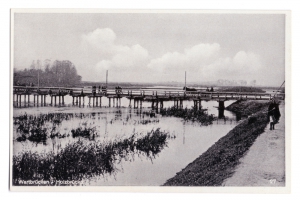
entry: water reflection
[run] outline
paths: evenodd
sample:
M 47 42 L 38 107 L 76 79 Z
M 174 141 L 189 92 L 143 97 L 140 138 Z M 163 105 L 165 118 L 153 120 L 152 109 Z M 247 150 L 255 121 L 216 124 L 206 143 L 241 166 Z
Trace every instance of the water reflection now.
M 29 141 L 26 137 L 26 141 L 18 142 L 16 139 L 24 134 L 18 130 L 19 124 L 14 124 L 14 135 L 13 154 L 16 155 L 28 151 L 35 152 L 39 155 L 46 153 L 52 152 L 55 156 L 69 145 L 80 142 L 91 144 L 95 143 L 106 144 L 116 140 L 120 140 L 128 138 L 134 133 L 143 133 L 135 137 L 140 138 L 148 132 L 158 128 L 169 133 L 177 138 L 168 142 L 168 147 L 161 148 L 159 153 L 154 156 L 150 157 L 144 152 L 139 154 L 131 153 L 127 154 L 128 156 L 120 160 L 114 164 L 114 173 L 110 175 L 96 175 L 96 177 L 92 177 L 84 184 L 99 185 L 161 185 L 165 181 L 200 155 L 221 137 L 236 125 L 235 116 L 231 113 L 225 110 L 223 119 L 219 119 L 211 125 L 207 126 L 201 126 L 196 122 L 186 122 L 179 118 L 171 117 L 162 117 L 159 109 L 154 111 L 155 115 L 151 117 L 151 109 L 143 107 L 138 109 L 122 108 L 78 108 L 72 107 L 70 108 L 55 108 L 51 109 L 41 108 L 32 108 L 14 111 L 14 117 L 24 116 L 24 111 L 36 118 L 40 117 L 43 121 L 43 125 L 39 124 L 39 128 L 46 129 L 47 137 L 45 143 L 41 142 L 35 142 Z M 72 137 L 72 131 L 78 128 L 85 129 L 93 129 L 95 134 L 95 138 L 84 137 L 80 136 L 76 137 Z M 214 106 L 216 102 L 202 103 L 208 112 L 217 116 L 218 111 Z M 229 119 L 234 119 L 231 123 L 228 123 Z M 169 106 L 166 102 L 164 106 Z M 52 115 L 56 117 L 48 117 Z M 52 138 L 50 136 L 52 131 Z

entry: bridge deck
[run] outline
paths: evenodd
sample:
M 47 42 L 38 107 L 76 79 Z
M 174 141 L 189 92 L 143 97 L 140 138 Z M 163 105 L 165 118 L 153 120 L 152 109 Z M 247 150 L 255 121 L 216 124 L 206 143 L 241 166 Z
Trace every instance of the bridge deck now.
M 119 90 L 109 89 L 104 91 L 98 90 L 94 91 L 88 88 L 69 88 L 47 87 L 40 88 L 34 87 L 29 87 L 13 86 L 13 94 L 20 95 L 39 95 L 62 96 L 69 95 L 73 97 L 82 97 L 86 96 L 90 98 L 97 97 L 118 98 L 122 98 L 124 97 L 130 99 L 139 100 L 154 101 L 152 100 L 166 101 L 173 100 L 177 101 L 182 100 L 190 100 L 197 101 L 201 100 L 208 101 L 214 100 L 217 101 L 236 100 L 240 99 L 259 100 L 268 100 L 272 98 L 272 94 L 267 93 L 233 92 L 220 92 L 194 91 L 175 90 L 167 89 L 162 90 L 160 89 L 140 89 L 136 88 Z M 277 93 L 276 98 L 284 99 L 285 95 L 281 93 Z

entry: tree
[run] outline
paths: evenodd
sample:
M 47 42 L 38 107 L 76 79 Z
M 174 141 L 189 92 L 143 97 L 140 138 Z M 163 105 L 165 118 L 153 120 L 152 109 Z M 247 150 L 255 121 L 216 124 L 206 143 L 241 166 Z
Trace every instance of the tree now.
M 72 62 L 67 60 L 60 61 L 56 60 L 51 64 L 50 60 L 45 60 L 43 66 L 41 61 L 38 60 L 37 62 L 33 61 L 32 65 L 30 66 L 30 70 L 25 69 L 22 71 L 14 71 L 14 84 L 17 80 L 23 84 L 29 84 L 33 83 L 34 85 L 38 85 L 38 75 L 40 82 L 40 86 L 73 86 L 77 84 L 81 83 L 81 76 L 78 75 L 76 68 Z

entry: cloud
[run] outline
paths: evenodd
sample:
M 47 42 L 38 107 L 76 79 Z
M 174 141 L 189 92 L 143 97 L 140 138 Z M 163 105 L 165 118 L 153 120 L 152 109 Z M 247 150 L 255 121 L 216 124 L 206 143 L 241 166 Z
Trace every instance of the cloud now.
M 251 80 L 255 79 L 255 77 L 260 75 L 260 71 L 262 68 L 262 62 L 259 56 L 252 52 L 239 51 L 232 57 L 224 57 L 220 56 L 222 50 L 220 45 L 217 42 L 212 44 L 198 44 L 190 48 L 185 49 L 183 53 L 175 52 L 170 52 L 166 53 L 160 57 L 152 60 L 150 62 L 148 65 L 149 68 L 161 72 L 159 73 L 167 74 L 168 70 L 171 73 L 175 71 L 173 78 L 175 80 L 180 79 L 184 71 L 187 71 L 190 82 L 191 81 L 214 81 L 220 79 L 224 79 L 237 80 L 241 79 L 246 80 Z
M 117 35 L 110 28 L 99 29 L 99 28 L 82 36 L 82 40 L 89 50 L 89 54 L 94 55 L 95 61 L 93 65 L 92 63 L 84 73 L 88 74 L 88 80 L 98 80 L 100 74 L 105 74 L 105 70 L 109 70 L 111 81 L 133 81 L 132 76 L 137 81 L 183 81 L 184 70 L 188 72 L 188 80 L 193 82 L 210 81 L 215 81 L 219 79 L 242 80 L 252 80 L 259 75 L 262 65 L 260 57 L 253 52 L 239 51 L 234 56 L 221 56 L 227 53 L 222 51 L 220 44 L 216 43 L 202 43 L 186 48 L 181 51 L 167 52 L 159 57 L 152 58 L 147 49 L 138 44 L 135 44 L 131 46 L 119 44 L 116 44 Z M 91 46 L 93 49 L 91 52 Z
M 212 44 L 199 44 L 192 47 L 184 50 L 184 53 L 174 52 L 169 52 L 163 55 L 162 57 L 151 60 L 151 61 L 148 65 L 148 67 L 153 69 L 157 69 L 161 71 L 166 70 L 179 70 L 184 68 L 185 69 L 192 69 L 196 70 L 200 67 L 199 66 L 208 64 L 218 57 L 217 56 L 220 50 L 220 45 L 216 43 Z
M 99 28 L 95 30 L 82 36 L 82 40 L 85 46 L 85 49 L 90 49 L 91 46 L 94 49 L 88 53 L 95 55 L 99 55 L 95 58 L 97 59 L 94 65 L 89 66 L 90 70 L 95 71 L 94 75 L 88 74 L 89 81 L 98 78 L 95 74 L 103 74 L 106 70 L 110 70 L 111 73 L 115 73 L 111 80 L 117 81 L 126 81 L 125 78 L 131 77 L 129 76 L 141 70 L 140 68 L 146 68 L 147 62 L 149 62 L 149 55 L 148 50 L 137 44 L 130 46 L 118 44 L 115 43 L 116 35 L 113 30 L 109 29 L 110 28 L 100 29 Z
M 99 28 L 82 36 L 83 40 L 87 41 L 90 44 L 97 47 L 101 47 L 103 45 L 109 45 L 113 44 L 116 38 L 116 35 L 113 30 L 112 30 L 108 28 L 101 29 Z

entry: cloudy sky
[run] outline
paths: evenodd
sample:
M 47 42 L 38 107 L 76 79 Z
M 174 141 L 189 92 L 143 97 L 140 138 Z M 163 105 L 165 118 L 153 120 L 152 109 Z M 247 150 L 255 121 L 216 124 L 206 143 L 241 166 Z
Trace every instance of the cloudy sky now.
M 70 60 L 76 67 L 83 80 L 98 81 L 105 81 L 105 71 L 109 69 L 109 81 L 122 82 L 137 82 L 184 81 L 184 71 L 187 71 L 187 80 L 192 82 L 215 81 L 219 79 L 256 81 L 260 85 L 269 85 L 280 86 L 284 79 L 285 67 L 285 16 L 281 14 L 211 14 L 163 13 L 159 14 L 135 13 L 77 14 L 40 14 L 16 13 L 14 21 L 14 67 L 18 69 L 29 68 L 33 60 Z

